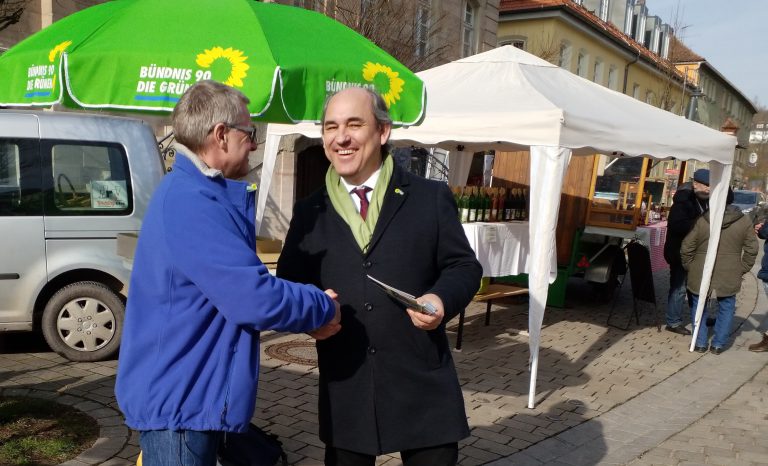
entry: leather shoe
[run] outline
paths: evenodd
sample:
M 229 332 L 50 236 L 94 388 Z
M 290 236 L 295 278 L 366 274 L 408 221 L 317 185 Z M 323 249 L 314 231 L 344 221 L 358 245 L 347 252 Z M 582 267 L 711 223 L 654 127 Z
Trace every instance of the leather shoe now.
M 689 331 L 686 327 L 682 325 L 674 327 L 668 325 L 664 328 L 669 331 L 677 334 L 686 336 L 691 335 L 691 331 Z
M 719 355 L 724 351 L 724 349 L 720 347 L 716 347 L 712 346 L 710 349 L 710 351 L 712 354 Z
M 753 344 L 748 347 L 749 351 L 756 352 L 764 352 L 768 351 L 768 335 L 764 334 L 761 342 L 754 344 Z
M 695 346 L 694 349 L 694 351 L 700 353 L 704 353 L 706 352 L 708 348 L 705 346 Z

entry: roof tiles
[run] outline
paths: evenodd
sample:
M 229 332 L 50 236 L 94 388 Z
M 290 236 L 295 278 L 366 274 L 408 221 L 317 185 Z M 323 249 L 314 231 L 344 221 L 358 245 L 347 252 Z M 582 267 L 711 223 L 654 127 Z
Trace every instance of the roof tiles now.
M 501 0 L 499 7 L 500 16 L 506 13 L 517 13 L 544 10 L 562 9 L 585 22 L 594 28 L 602 32 L 625 47 L 631 49 L 664 72 L 670 73 L 682 80 L 683 76 L 681 72 L 675 68 L 672 62 L 652 52 L 637 42 L 610 22 L 604 21 L 583 6 L 571 0 Z

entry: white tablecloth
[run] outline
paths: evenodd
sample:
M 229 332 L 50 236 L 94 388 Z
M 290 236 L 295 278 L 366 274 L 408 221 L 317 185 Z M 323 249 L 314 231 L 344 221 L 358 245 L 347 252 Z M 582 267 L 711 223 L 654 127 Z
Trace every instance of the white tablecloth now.
M 470 244 L 483 268 L 483 277 L 497 277 L 529 273 L 527 265 L 530 251 L 529 232 L 529 222 L 518 222 L 487 223 L 483 222 L 467 223 L 463 224 L 464 230 Z M 551 271 L 557 272 L 556 258 L 553 254 L 552 260 Z

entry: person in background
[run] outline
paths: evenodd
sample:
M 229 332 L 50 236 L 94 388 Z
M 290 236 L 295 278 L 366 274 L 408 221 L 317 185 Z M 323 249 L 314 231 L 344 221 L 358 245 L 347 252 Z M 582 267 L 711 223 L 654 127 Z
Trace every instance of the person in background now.
M 377 455 L 399 451 L 405 466 L 454 466 L 458 458 L 458 441 L 469 435 L 464 403 L 445 330 L 446 322 L 458 314 L 471 300 L 480 285 L 482 270 L 459 222 L 455 201 L 447 185 L 412 175 L 395 165 L 386 145 L 392 125 L 383 97 L 367 89 L 349 88 L 329 97 L 322 120 L 323 147 L 330 163 L 324 187 L 296 205 L 277 268 L 278 277 L 337 290 L 342 308 L 343 328 L 334 336 L 317 342 L 319 374 L 319 409 L 320 439 L 326 444 L 325 465 L 374 465 Z M 368 275 L 415 296 L 437 309 L 433 315 L 419 313 L 389 298 Z
M 687 274 L 681 263 L 680 249 L 683 239 L 690 232 L 698 218 L 708 210 L 709 192 L 709 169 L 700 169 L 695 171 L 691 183 L 679 186 L 673 197 L 673 202 L 667 220 L 667 230 L 664 248 L 664 256 L 670 267 L 670 282 L 666 315 L 666 330 L 682 335 L 690 335 L 691 333 L 684 324 L 683 319 L 687 298 L 686 286 Z
M 729 187 L 727 203 L 724 213 L 718 248 L 710 285 L 710 293 L 719 301 L 713 329 L 714 333 L 710 346 L 708 342 L 709 327 L 700 324 L 694 350 L 702 353 L 707 351 L 708 347 L 713 354 L 721 354 L 725 349 L 731 330 L 731 324 L 736 305 L 736 295 L 740 289 L 743 275 L 750 271 L 755 262 L 758 251 L 758 245 L 751 218 L 743 214 L 740 209 L 732 205 L 733 195 Z M 681 246 L 681 257 L 683 266 L 688 273 L 687 289 L 691 294 L 691 321 L 695 323 L 695 316 L 703 272 L 705 257 L 707 252 L 710 228 L 710 211 L 707 211 L 696 223 L 691 231 L 684 239 Z M 706 304 L 701 321 L 708 310 Z
M 270 329 L 294 332 L 317 331 L 316 338 L 328 337 L 339 330 L 340 309 L 331 290 L 326 293 L 311 285 L 297 284 L 273 277 L 255 254 L 255 192 L 248 183 L 235 180 L 248 174 L 248 154 L 256 148 L 256 130 L 252 125 L 247 107 L 248 99 L 239 91 L 214 81 L 199 81 L 184 93 L 171 115 L 178 153 L 173 171 L 166 176 L 154 194 L 145 217 L 137 245 L 130 285 L 116 381 L 116 398 L 130 428 L 139 431 L 143 465 L 214 466 L 222 432 L 245 432 L 254 412 L 259 364 L 259 331 Z
M 763 219 L 760 223 L 755 226 L 755 230 L 759 238 L 765 240 L 763 246 L 764 255 L 762 259 L 761 266 L 757 276 L 761 281 L 766 295 L 768 295 L 768 223 Z M 764 352 L 768 351 L 768 330 L 762 335 L 762 339 L 760 342 L 753 344 L 748 347 L 749 351 L 756 352 Z

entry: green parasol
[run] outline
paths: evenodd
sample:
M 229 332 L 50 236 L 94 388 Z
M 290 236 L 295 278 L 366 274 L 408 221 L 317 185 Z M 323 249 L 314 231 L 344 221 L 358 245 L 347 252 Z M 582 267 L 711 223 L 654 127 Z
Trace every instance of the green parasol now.
M 152 112 L 170 112 L 186 88 L 203 78 L 217 80 L 240 90 L 250 98 L 249 110 L 254 119 L 275 122 L 319 121 L 326 95 L 349 86 L 364 86 L 378 91 L 386 101 L 396 125 L 417 124 L 422 117 L 425 95 L 423 83 L 415 74 L 364 37 L 340 23 L 316 12 L 277 4 L 243 0 L 116 0 L 85 9 L 60 20 L 16 45 L 0 57 L 0 106 L 42 107 L 60 104 L 73 108 Z

